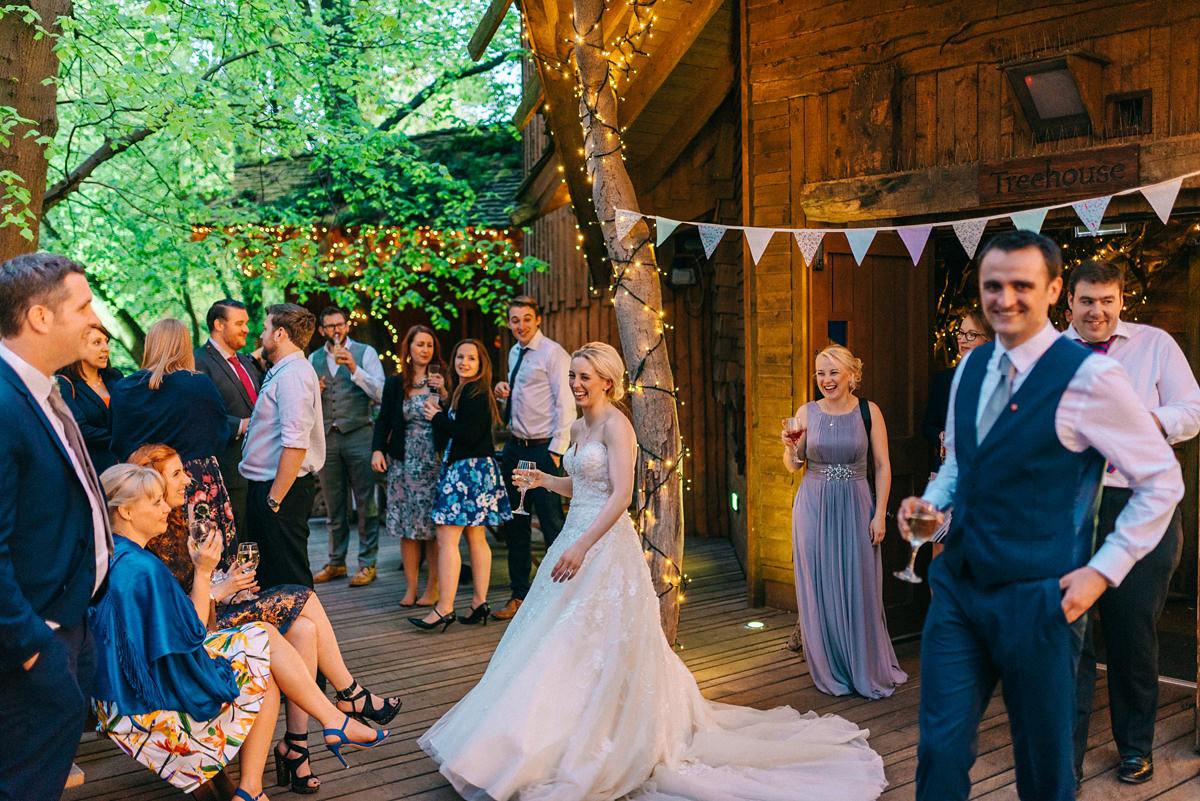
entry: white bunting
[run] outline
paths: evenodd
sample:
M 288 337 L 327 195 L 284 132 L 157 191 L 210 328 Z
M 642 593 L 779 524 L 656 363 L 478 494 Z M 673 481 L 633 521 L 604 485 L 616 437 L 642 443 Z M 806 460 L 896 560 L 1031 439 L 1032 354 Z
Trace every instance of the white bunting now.
M 728 229 L 724 226 L 715 225 L 709 224 L 698 224 L 699 235 L 703 244 L 705 252 L 707 258 L 711 258 L 712 254 Z
M 823 239 L 825 231 L 817 229 L 802 229 L 793 231 L 794 237 L 801 252 L 806 266 L 811 266 L 817 251 Z
M 913 226 L 898 228 L 896 232 L 903 242 L 915 266 L 919 261 L 932 230 L 932 226 Z
M 748 227 L 744 229 L 745 240 L 750 250 L 754 264 L 757 264 L 776 230 L 768 228 Z
M 1086 199 L 1071 204 L 1082 222 L 1093 234 L 1097 231 L 1101 223 L 1106 209 L 1111 199 L 1111 195 L 1106 197 Z
M 860 266 L 873 240 L 878 229 L 873 229 L 866 228 L 862 229 L 848 229 L 844 231 L 856 263 Z
M 681 224 L 680 221 L 664 217 L 656 217 L 656 247 L 661 246 L 671 235 L 677 227 Z
M 952 227 L 969 258 L 973 258 L 990 218 L 976 218 L 953 222 Z
M 1141 192 L 1164 224 L 1167 223 L 1182 183 L 1183 178 L 1177 178 L 1162 183 L 1142 188 Z
M 617 209 L 615 219 L 616 232 L 618 241 L 623 241 L 636 223 L 642 219 L 642 215 L 638 212 L 621 209 Z
M 1017 230 L 1031 231 L 1035 233 L 1040 233 L 1041 228 L 1047 215 L 1048 208 L 1041 208 L 1011 213 L 1009 216 Z

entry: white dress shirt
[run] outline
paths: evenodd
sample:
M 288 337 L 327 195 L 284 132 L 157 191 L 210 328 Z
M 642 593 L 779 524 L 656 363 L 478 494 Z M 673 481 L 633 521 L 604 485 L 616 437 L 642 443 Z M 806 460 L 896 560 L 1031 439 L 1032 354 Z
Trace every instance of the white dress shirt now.
M 1055 413 L 1055 430 L 1062 447 L 1077 453 L 1093 447 L 1123 474 L 1134 494 L 1115 522 L 1115 528 L 1088 564 L 1105 576 L 1112 586 L 1120 583 L 1135 563 L 1157 545 L 1175 507 L 1184 494 L 1179 463 L 1139 399 L 1119 362 L 1098 353 L 1084 360 L 1063 393 Z M 1042 331 L 1007 352 L 998 339 L 980 388 L 977 421 L 1000 378 L 997 364 L 1006 351 L 1015 370 L 1011 392 L 1016 393 L 1038 360 L 1057 340 L 1060 334 L 1048 321 Z M 946 460 L 922 497 L 943 510 L 952 506 L 958 474 L 955 452 L 955 402 L 964 364 L 979 351 L 971 351 L 959 364 L 952 383 L 945 435 Z
M 93 593 L 98 590 L 107 573 L 110 555 L 106 525 L 107 504 L 105 499 L 96 497 L 81 459 L 88 458 L 87 454 L 77 454 L 70 445 L 61 419 L 50 404 L 49 397 L 55 385 L 55 381 L 27 362 L 0 341 L 0 357 L 17 373 L 39 405 L 63 447 L 69 456 L 72 467 L 90 502 L 94 531 L 96 572 Z
M 508 401 L 512 406 L 510 429 L 514 436 L 523 439 L 537 439 L 550 438 L 549 451 L 558 454 L 564 453 L 570 441 L 570 427 L 576 418 L 575 403 L 569 382 L 570 357 L 562 347 L 538 330 L 531 339 L 524 360 L 512 386 Z M 507 381 L 518 360 L 522 346 L 518 343 L 511 348 L 508 357 L 508 368 L 503 378 Z
M 364 350 L 361 362 L 357 364 L 357 368 L 350 376 L 351 381 L 366 393 L 373 403 L 377 404 L 381 402 L 385 376 L 380 358 L 376 350 L 368 344 L 354 342 L 348 337 L 345 342 L 346 348 L 351 344 L 362 344 Z M 336 355 L 331 342 L 327 342 L 321 351 L 325 356 L 327 369 L 331 376 L 336 375 L 338 369 L 349 369 L 336 362 Z
M 1107 355 L 1122 364 L 1141 402 L 1160 423 L 1170 445 L 1186 441 L 1200 433 L 1200 387 L 1182 350 L 1170 334 L 1156 327 L 1119 320 Z M 1117 471 L 1109 471 L 1104 480 L 1105 486 L 1128 487 L 1126 478 Z M 1085 342 L 1073 326 L 1069 326 L 1062 336 L 1081 342 Z
M 243 447 L 243 457 L 238 469 L 247 480 L 274 481 L 284 447 L 306 450 L 298 477 L 319 471 L 324 466 L 326 449 L 318 378 L 315 371 L 301 351 L 295 351 L 274 364 L 265 376 L 249 422 Z

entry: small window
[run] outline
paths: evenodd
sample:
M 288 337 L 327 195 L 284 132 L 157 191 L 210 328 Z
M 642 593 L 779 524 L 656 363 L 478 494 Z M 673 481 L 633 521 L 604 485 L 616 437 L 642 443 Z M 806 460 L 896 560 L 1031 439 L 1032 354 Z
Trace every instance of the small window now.
M 1113 94 L 1106 96 L 1107 124 L 1107 136 L 1126 136 L 1149 133 L 1152 129 L 1151 90 L 1139 90 L 1141 91 Z

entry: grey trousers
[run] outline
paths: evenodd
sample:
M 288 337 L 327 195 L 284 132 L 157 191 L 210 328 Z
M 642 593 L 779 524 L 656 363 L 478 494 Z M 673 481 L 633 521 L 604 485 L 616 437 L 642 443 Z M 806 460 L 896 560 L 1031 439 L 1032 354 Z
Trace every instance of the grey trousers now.
M 336 566 L 346 566 L 349 541 L 349 493 L 353 492 L 359 534 L 358 567 L 372 567 L 376 565 L 379 529 L 379 505 L 376 498 L 377 478 L 370 465 L 371 456 L 372 426 L 366 426 L 348 433 L 329 431 L 326 435 L 326 463 L 320 474 L 322 490 L 328 513 L 329 563 Z

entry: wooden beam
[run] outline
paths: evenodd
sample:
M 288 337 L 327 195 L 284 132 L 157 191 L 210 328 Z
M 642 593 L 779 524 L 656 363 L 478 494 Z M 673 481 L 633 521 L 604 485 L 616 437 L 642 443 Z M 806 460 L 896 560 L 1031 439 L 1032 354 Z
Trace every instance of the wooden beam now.
M 689 101 L 680 105 L 684 110 L 680 118 L 672 125 L 652 153 L 639 163 L 630 173 L 635 176 L 639 195 L 649 194 L 696 136 L 708 123 L 712 116 L 724 101 L 734 83 L 737 72 L 734 64 L 726 64 L 710 80 L 705 82 Z
M 696 0 L 689 5 L 687 12 L 670 34 L 651 52 L 647 62 L 638 69 L 637 77 L 623 94 L 619 110 L 621 127 L 628 129 L 647 106 L 650 100 L 670 75 L 714 14 L 726 0 Z
M 1200 307 L 1200 250 L 1193 246 L 1188 257 L 1188 307 L 1193 313 L 1189 314 L 1185 339 L 1188 349 L 1186 354 L 1194 372 L 1200 367 L 1200 316 L 1193 312 Z M 1200 605 L 1198 608 L 1196 623 L 1197 641 L 1197 686 L 1193 711 L 1193 726 L 1195 733 L 1193 745 L 1200 753 Z M 1197 462 L 1197 443 L 1193 440 L 1183 448 L 1183 468 L 1186 483 L 1191 486 L 1200 472 L 1200 466 Z M 1189 522 L 1193 525 L 1200 511 L 1194 506 L 1190 509 L 1184 509 L 1183 519 L 1185 524 L 1184 533 L 1186 538 L 1195 533 L 1194 527 L 1189 531 Z M 1200 562 L 1198 562 L 1196 575 L 1200 575 Z M 1196 599 L 1200 600 L 1200 591 Z
M 479 61 L 482 57 L 504 18 L 513 0 L 493 0 L 476 29 L 468 45 L 468 53 L 474 61 Z
M 544 95 L 540 75 L 535 70 L 524 86 L 520 103 L 512 118 L 512 124 L 519 130 L 524 130 L 542 103 Z

